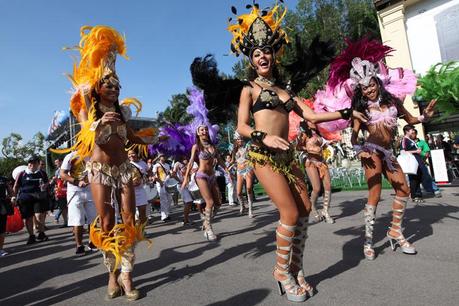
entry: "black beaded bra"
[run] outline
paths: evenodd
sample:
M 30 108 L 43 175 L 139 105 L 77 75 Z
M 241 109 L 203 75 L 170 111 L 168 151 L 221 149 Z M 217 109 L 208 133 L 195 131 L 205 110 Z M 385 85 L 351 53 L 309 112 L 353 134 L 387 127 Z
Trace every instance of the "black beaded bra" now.
M 295 105 L 295 101 L 291 95 L 289 99 L 285 102 L 281 100 L 276 92 L 262 87 L 259 95 L 256 101 L 252 106 L 251 110 L 253 114 L 258 111 L 266 109 L 270 109 L 272 110 L 278 107 L 278 106 L 282 106 L 286 111 L 288 113 L 293 110 Z

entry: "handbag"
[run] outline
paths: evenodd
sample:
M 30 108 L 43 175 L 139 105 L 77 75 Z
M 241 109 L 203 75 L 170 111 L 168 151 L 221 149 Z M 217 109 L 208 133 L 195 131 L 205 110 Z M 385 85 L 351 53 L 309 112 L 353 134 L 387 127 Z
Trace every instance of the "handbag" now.
M 397 162 L 398 162 L 402 169 L 403 173 L 412 175 L 416 175 L 417 174 L 419 165 L 418 162 L 413 154 L 407 153 L 406 152 L 402 150 L 397 158 Z
M 10 233 L 15 233 L 23 229 L 24 227 L 24 223 L 18 207 L 14 207 L 14 214 L 10 216 L 7 217 L 6 231 Z

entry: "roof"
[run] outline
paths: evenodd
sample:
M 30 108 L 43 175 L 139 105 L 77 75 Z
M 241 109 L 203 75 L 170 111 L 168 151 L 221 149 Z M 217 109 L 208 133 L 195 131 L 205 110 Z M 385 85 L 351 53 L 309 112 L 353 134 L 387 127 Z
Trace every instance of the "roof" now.
M 373 0 L 374 4 L 376 9 L 379 10 L 383 9 L 389 6 L 403 1 L 404 0 Z

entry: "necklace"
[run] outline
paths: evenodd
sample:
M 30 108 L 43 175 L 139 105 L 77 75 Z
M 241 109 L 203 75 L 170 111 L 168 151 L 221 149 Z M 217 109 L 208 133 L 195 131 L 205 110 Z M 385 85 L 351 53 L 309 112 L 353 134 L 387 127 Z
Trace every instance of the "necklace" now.
M 255 82 L 265 84 L 271 87 L 275 86 L 276 82 L 276 79 L 269 79 L 262 76 L 258 76 L 255 80 Z
M 114 105 L 110 106 L 107 106 L 103 104 L 99 103 L 99 108 L 102 113 L 110 112 L 114 112 L 116 111 L 116 107 Z
M 207 148 L 211 146 L 212 145 L 208 142 L 204 142 L 203 140 L 202 144 L 204 148 Z

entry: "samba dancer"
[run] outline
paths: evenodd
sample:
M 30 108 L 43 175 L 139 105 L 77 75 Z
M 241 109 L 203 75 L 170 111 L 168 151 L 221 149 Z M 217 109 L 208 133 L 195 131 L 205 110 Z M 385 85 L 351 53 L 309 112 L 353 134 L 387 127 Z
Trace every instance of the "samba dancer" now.
M 247 197 L 248 209 L 248 217 L 253 219 L 253 185 L 254 175 L 253 168 L 250 164 L 248 157 L 248 150 L 247 145 L 237 131 L 234 136 L 235 142 L 234 148 L 232 154 L 232 159 L 236 161 L 236 167 L 237 179 L 236 184 L 237 197 L 240 207 L 240 214 L 242 215 L 246 210 L 245 204 L 245 200 L 243 194 L 243 185 L 245 181 Z
M 412 94 L 416 87 L 416 78 L 412 71 L 401 68 L 389 69 L 384 65 L 383 60 L 393 49 L 378 42 L 365 39 L 355 42 L 347 41 L 348 47 L 331 63 L 330 74 L 326 91 L 337 95 L 338 90 L 344 92 L 349 104 L 355 109 L 365 113 L 369 119 L 366 123 L 357 118 L 353 119 L 353 130 L 351 140 L 356 154 L 361 160 L 369 190 L 368 199 L 364 209 L 365 225 L 365 240 L 363 249 L 364 255 L 369 261 L 375 259 L 375 252 L 373 248 L 373 232 L 376 209 L 380 199 L 382 186 L 382 173 L 388 179 L 394 189 L 396 195 L 392 204 L 392 218 L 391 225 L 386 235 L 390 242 L 393 250 L 399 245 L 404 254 L 416 254 L 416 249 L 402 234 L 402 224 L 409 193 L 409 189 L 403 171 L 394 156 L 391 149 L 397 125 L 397 118 L 403 118 L 408 124 L 417 124 L 423 122 L 432 116 L 434 112 L 435 100 L 431 101 L 424 111 L 423 115 L 416 117 L 410 114 L 401 103 L 407 94 Z M 368 135 L 363 144 L 358 144 L 357 140 L 359 131 L 365 129 Z
M 312 186 L 311 199 L 311 212 L 316 221 L 320 221 L 323 219 L 328 223 L 332 224 L 334 221 L 329 214 L 329 210 L 331 198 L 331 179 L 328 167 L 323 158 L 323 147 L 330 142 L 321 137 L 315 126 L 315 125 L 302 122 L 300 125 L 301 132 L 299 135 L 299 141 L 297 146 L 298 150 L 307 152 L 307 156 L 304 162 L 304 167 Z M 322 181 L 324 189 L 323 198 L 323 205 L 322 210 L 318 211 L 316 208 L 316 203 L 320 193 Z
M 308 294 L 313 295 L 313 287 L 306 282 L 302 268 L 304 247 L 307 234 L 308 217 L 311 205 L 308 197 L 303 175 L 294 161 L 294 150 L 287 140 L 289 124 L 289 112 L 293 110 L 306 120 L 314 123 L 342 118 L 349 119 L 353 113 L 350 108 L 331 113 L 316 114 L 293 93 L 302 89 L 308 80 L 327 65 L 333 52 L 329 44 L 314 39 L 310 48 L 304 48 L 298 40 L 295 48 L 298 52 L 296 60 L 286 67 L 291 76 L 291 83 L 285 83 L 279 79 L 276 67 L 276 59 L 287 40 L 287 36 L 280 26 L 286 10 L 277 5 L 270 10 L 259 11 L 257 4 L 252 6 L 251 13 L 238 16 L 228 29 L 233 35 L 232 46 L 233 53 L 247 55 L 251 66 L 250 82 L 238 84 L 236 80 L 223 80 L 219 78 L 215 63 L 210 56 L 195 59 L 191 68 L 194 83 L 204 89 L 209 110 L 220 105 L 219 110 L 223 114 L 230 109 L 227 99 L 229 95 L 233 98 L 238 95 L 237 88 L 243 88 L 239 93 L 240 99 L 238 111 L 238 133 L 244 137 L 251 138 L 253 144 L 248 151 L 249 160 L 253 163 L 256 176 L 280 212 L 280 220 L 276 231 L 277 237 L 277 263 L 273 273 L 279 287 L 280 294 L 286 293 L 288 300 L 300 302 L 306 300 Z M 250 125 L 251 113 L 255 124 L 255 130 Z M 365 120 L 361 113 L 353 112 L 358 118 Z M 217 90 L 221 90 L 224 94 L 218 95 Z
M 61 153 L 76 150 L 81 160 L 89 156 L 90 159 L 86 164 L 86 170 L 98 216 L 91 227 L 90 240 L 102 251 L 105 265 L 109 272 L 109 278 L 106 298 L 111 299 L 120 295 L 124 292 L 128 300 L 135 300 L 139 298 L 139 293 L 132 283 L 132 273 L 134 266 L 134 247 L 137 241 L 143 240 L 143 224 L 135 224 L 135 200 L 133 180 L 139 173 L 129 161 L 125 149 L 127 139 L 134 144 L 143 145 L 154 141 L 155 129 L 145 129 L 135 133 L 126 124 L 131 116 L 131 111 L 127 104 L 134 104 L 140 110 L 141 103 L 131 102 L 120 105 L 118 99 L 120 91 L 120 82 L 115 70 L 116 54 L 126 57 L 126 48 L 124 38 L 115 29 L 105 26 L 83 26 L 81 30 L 81 40 L 78 48 L 81 59 L 70 78 L 76 90 L 71 99 L 71 110 L 80 123 L 82 129 L 77 135 L 76 143 L 72 148 L 65 150 L 54 150 Z M 119 202 L 123 224 L 115 224 L 115 209 L 112 204 L 119 201 L 114 200 L 120 198 Z M 121 266 L 121 272 L 117 269 Z
M 208 241 L 213 241 L 217 240 L 217 236 L 214 232 L 212 226 L 212 219 L 216 214 L 221 205 L 221 197 L 216 180 L 214 167 L 216 160 L 225 170 L 226 167 L 219 154 L 217 149 L 210 139 L 209 133 L 209 129 L 207 125 L 199 125 L 196 131 L 196 143 L 192 146 L 191 155 L 182 185 L 182 189 L 188 186 L 193 165 L 195 161 L 200 165 L 195 175 L 195 179 L 201 195 L 205 202 L 204 217 L 203 225 L 204 235 Z

